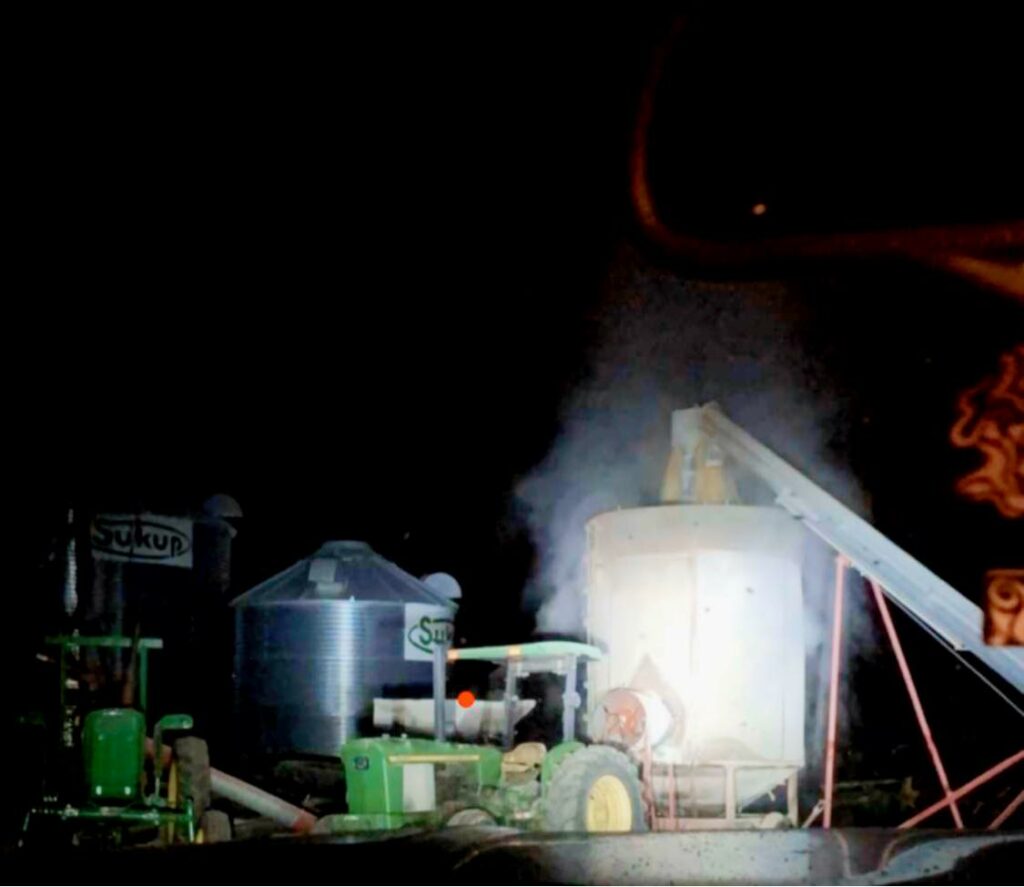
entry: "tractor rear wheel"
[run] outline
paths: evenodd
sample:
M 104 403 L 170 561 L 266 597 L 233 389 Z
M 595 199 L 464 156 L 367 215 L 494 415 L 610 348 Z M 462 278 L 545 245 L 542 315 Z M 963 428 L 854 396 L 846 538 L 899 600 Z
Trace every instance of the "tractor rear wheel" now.
M 635 766 L 625 754 L 608 746 L 592 745 L 570 754 L 554 773 L 547 789 L 543 820 L 544 830 L 584 832 L 640 832 L 646 830 L 641 786 Z
M 195 818 L 198 822 L 209 807 L 211 799 L 211 786 L 209 753 L 206 741 L 195 736 L 186 736 L 175 740 L 173 748 L 173 762 L 177 783 L 174 787 L 177 802 L 182 805 L 187 797 L 192 799 Z

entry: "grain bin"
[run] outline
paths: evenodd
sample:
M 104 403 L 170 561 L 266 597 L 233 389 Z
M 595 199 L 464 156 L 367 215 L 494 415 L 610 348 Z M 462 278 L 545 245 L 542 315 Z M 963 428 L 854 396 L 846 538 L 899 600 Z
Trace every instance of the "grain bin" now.
M 433 643 L 450 635 L 456 605 L 374 552 L 366 543 L 343 541 L 325 543 L 320 550 L 234 600 L 236 641 L 234 674 L 238 739 L 244 751 L 253 754 L 286 755 L 296 754 L 337 755 L 344 741 L 372 731 L 373 697 L 429 697 L 431 690 Z

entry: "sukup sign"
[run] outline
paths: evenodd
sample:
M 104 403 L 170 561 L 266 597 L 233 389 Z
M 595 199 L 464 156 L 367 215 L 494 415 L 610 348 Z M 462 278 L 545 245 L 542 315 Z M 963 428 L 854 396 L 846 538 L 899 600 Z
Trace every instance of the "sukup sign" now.
M 192 554 L 192 521 L 180 518 L 146 514 L 136 515 L 108 515 L 96 515 L 91 526 L 91 543 L 94 556 L 98 559 L 191 568 L 193 563 Z
M 438 605 L 409 603 L 405 605 L 404 659 L 414 661 L 431 661 L 434 655 L 433 650 L 438 643 L 451 643 L 453 632 L 452 611 Z

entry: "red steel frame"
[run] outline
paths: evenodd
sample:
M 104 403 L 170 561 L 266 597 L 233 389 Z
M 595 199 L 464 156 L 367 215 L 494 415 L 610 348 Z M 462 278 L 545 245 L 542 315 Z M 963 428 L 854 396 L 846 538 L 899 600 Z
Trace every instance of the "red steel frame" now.
M 957 828 L 961 830 L 964 826 L 958 806 L 952 796 L 948 778 L 928 723 L 919 697 L 886 601 L 879 585 L 873 580 L 869 580 L 872 591 L 910 698 L 911 702 L 938 778 Z
M 988 827 L 989 831 L 999 828 L 1024 801 L 1024 790 L 1022 790 L 1010 804 L 996 818 Z
M 881 587 L 876 581 L 868 579 L 927 748 L 945 797 L 899 825 L 900 829 L 911 828 L 942 809 L 949 808 L 957 829 L 963 829 L 964 825 L 957 803 L 961 798 L 1024 759 L 1024 749 L 1001 762 L 954 791 L 951 787 L 922 705 Z M 824 783 L 824 796 L 805 821 L 804 827 L 808 827 L 822 814 L 824 828 L 831 828 L 834 789 L 839 685 L 843 627 L 843 602 L 847 571 L 851 562 L 840 553 L 836 559 L 834 602 Z M 1024 802 L 1024 791 L 1021 791 L 987 828 L 991 830 L 999 828 Z
M 983 773 L 960 788 L 951 793 L 950 798 L 959 799 L 983 784 L 1024 759 L 1024 749 L 1018 752 Z M 939 801 L 897 826 L 901 829 L 913 827 L 940 810 L 946 807 L 949 803 L 949 797 Z M 998 817 L 991 827 L 997 827 L 1005 813 L 1006 819 L 1013 812 L 1015 801 Z

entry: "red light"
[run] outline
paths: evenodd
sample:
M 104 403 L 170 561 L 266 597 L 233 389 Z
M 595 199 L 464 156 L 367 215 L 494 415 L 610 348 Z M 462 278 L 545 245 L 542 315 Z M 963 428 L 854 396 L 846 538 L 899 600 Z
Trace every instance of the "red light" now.
M 456 700 L 458 705 L 464 709 L 468 709 L 475 703 L 476 699 L 475 695 L 470 691 L 466 690 L 459 693 Z

